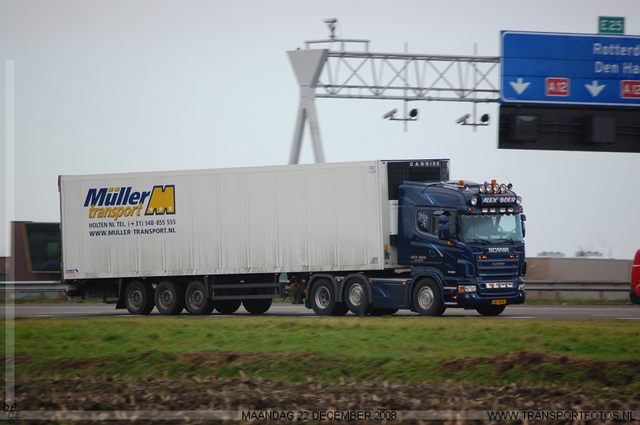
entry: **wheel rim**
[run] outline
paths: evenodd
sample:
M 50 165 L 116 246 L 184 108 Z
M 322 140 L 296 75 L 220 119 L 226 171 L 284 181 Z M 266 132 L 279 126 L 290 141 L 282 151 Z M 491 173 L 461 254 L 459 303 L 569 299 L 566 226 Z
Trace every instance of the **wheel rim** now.
M 193 291 L 192 291 L 189 298 L 191 306 L 198 308 L 202 306 L 204 298 L 203 293 L 199 290 L 195 290 Z
M 364 296 L 364 291 L 363 287 L 359 283 L 355 283 L 350 287 L 348 296 L 349 298 L 350 303 L 354 306 L 359 306 L 362 304 Z
M 322 286 L 316 290 L 315 297 L 315 302 L 318 307 L 322 309 L 326 309 L 329 305 L 331 300 L 331 296 L 328 289 L 326 287 Z
M 161 293 L 159 298 L 161 306 L 165 308 L 169 308 L 171 306 L 173 299 L 173 295 L 172 291 L 168 289 L 164 289 Z
M 433 305 L 435 297 L 433 291 L 430 287 L 426 286 L 421 288 L 418 294 L 418 303 L 421 308 L 425 310 L 429 309 Z
M 135 309 L 141 308 L 142 304 L 142 294 L 141 290 L 136 288 L 131 291 L 128 298 L 129 305 Z

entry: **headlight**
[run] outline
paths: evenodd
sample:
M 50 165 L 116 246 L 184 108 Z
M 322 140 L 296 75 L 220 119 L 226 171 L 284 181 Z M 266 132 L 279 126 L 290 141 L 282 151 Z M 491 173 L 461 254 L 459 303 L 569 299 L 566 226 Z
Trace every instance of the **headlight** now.
M 476 286 L 474 285 L 459 285 L 458 288 L 458 292 L 476 292 L 477 290 Z
M 485 286 L 486 289 L 499 289 L 512 288 L 514 287 L 514 283 L 510 282 L 499 282 L 497 283 L 486 283 Z
M 493 187 L 493 192 L 495 193 L 499 193 L 500 187 L 498 184 L 494 184 Z
M 506 184 L 502 184 L 501 183 L 500 188 L 501 193 L 505 193 L 507 189 L 507 188 Z
M 474 196 L 472 197 L 470 202 L 472 206 L 476 206 L 478 202 L 478 197 L 476 196 Z
M 520 205 L 522 201 L 522 197 L 518 196 L 517 195 L 516 201 L 517 205 Z
M 486 191 L 486 187 L 484 185 L 480 185 L 479 188 L 479 192 L 481 193 L 485 193 Z

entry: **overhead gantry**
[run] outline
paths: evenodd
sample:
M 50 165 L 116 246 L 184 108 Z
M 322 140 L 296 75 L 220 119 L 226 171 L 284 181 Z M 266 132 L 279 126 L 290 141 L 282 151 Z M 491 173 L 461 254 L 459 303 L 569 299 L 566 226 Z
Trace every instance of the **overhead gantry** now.
M 488 116 L 483 115 L 481 123 L 476 123 L 476 104 L 481 103 L 494 103 L 499 101 L 499 56 L 465 56 L 398 53 L 369 53 L 369 40 L 337 39 L 334 34 L 336 19 L 325 20 L 331 31 L 330 39 L 305 42 L 307 48 L 287 52 L 300 86 L 300 100 L 289 163 L 296 164 L 299 159 L 305 123 L 308 119 L 315 161 L 319 163 L 324 162 L 324 157 L 315 102 L 317 98 L 400 100 L 404 102 L 404 118 L 395 118 L 396 109 L 384 115 L 385 118 L 407 122 L 417 119 L 417 109 L 408 110 L 408 101 L 440 101 L 469 102 L 473 104 L 473 123 L 462 122 L 460 124 L 478 126 L 487 124 Z M 355 44 L 360 51 L 350 51 L 345 48 Z M 326 45 L 321 49 L 311 48 L 317 45 Z

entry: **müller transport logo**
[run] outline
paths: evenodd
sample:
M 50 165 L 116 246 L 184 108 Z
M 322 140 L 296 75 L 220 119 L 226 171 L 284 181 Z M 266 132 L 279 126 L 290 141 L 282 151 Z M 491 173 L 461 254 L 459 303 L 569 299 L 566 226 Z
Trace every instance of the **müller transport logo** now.
M 104 218 L 111 218 L 115 221 L 122 217 L 145 216 L 156 215 L 175 214 L 175 185 L 167 185 L 163 186 L 154 186 L 151 191 L 133 192 L 133 187 L 105 188 L 93 188 L 88 190 L 83 207 L 88 208 L 89 219 Z

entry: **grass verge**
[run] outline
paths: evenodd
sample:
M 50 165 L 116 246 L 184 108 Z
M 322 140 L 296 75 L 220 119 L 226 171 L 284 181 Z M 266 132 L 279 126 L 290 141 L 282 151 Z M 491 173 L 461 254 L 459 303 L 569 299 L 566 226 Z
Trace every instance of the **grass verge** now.
M 297 382 L 303 382 L 309 379 L 337 382 L 341 380 L 407 382 L 471 381 L 483 385 L 499 385 L 510 382 L 553 383 L 594 386 L 636 385 L 640 389 L 640 363 L 636 354 L 640 351 L 640 324 L 634 322 L 596 321 L 506 321 L 475 317 L 451 318 L 385 317 L 381 318 L 322 318 L 240 317 L 217 319 L 187 316 L 134 318 L 125 316 L 117 318 L 63 319 L 54 320 L 33 318 L 15 319 L 16 374 L 18 378 L 87 376 L 163 377 L 170 378 L 204 376 L 227 377 L 251 376 Z M 4 345 L 4 325 L 0 337 Z

